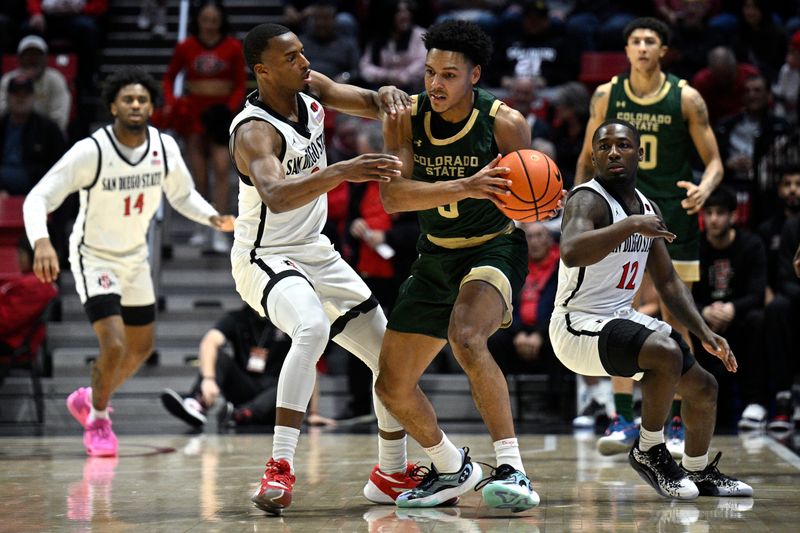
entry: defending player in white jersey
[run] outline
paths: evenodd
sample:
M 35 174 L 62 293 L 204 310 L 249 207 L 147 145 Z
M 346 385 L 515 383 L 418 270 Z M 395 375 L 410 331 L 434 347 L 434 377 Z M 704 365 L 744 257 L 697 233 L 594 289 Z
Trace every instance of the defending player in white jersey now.
M 597 172 L 595 179 L 574 189 L 567 201 L 562 225 L 561 256 L 556 304 L 549 330 L 555 353 L 562 363 L 576 373 L 591 376 L 623 376 L 641 380 L 643 401 L 641 431 L 629 454 L 629 463 L 660 495 L 671 498 L 690 499 L 699 496 L 753 496 L 749 485 L 720 473 L 717 467 L 721 453 L 709 464 L 708 451 L 716 419 L 717 385 L 715 378 L 696 362 L 682 337 L 666 323 L 633 310 L 632 302 L 646 267 L 662 299 L 676 317 L 699 338 L 705 349 L 720 359 L 729 371 L 735 372 L 738 364 L 725 339 L 711 332 L 697 311 L 690 293 L 675 272 L 664 241 L 676 238 L 666 228 L 656 206 L 635 189 L 637 169 L 644 153 L 634 126 L 620 119 L 612 119 L 601 124 L 592 137 L 592 161 Z M 676 390 L 683 396 L 682 414 L 686 427 L 686 448 L 679 467 L 664 444 L 663 426 Z
M 281 25 L 261 24 L 249 32 L 244 42 L 245 58 L 257 81 L 258 91 L 249 96 L 244 110 L 232 120 L 230 152 L 240 178 L 239 210 L 232 253 L 232 270 L 238 292 L 253 309 L 270 320 L 293 339 L 279 379 L 276 421 L 272 450 L 260 487 L 251 499 L 259 508 L 278 515 L 291 503 L 294 480 L 293 464 L 299 433 L 315 381 L 315 365 L 330 338 L 364 361 L 376 374 L 386 318 L 367 286 L 320 232 L 327 217 L 326 193 L 344 181 L 386 180 L 398 175 L 401 164 L 398 158 L 382 154 L 367 154 L 327 167 L 323 132 L 324 104 L 343 112 L 369 118 L 379 118 L 385 110 L 393 114 L 411 103 L 406 94 L 389 86 L 376 92 L 336 83 L 311 69 L 297 35 Z M 392 503 L 399 493 L 418 484 L 413 465 L 407 464 L 405 432 L 376 399 L 375 406 L 379 429 L 379 464 L 375 466 L 364 490 L 364 496 L 375 503 Z
M 112 456 L 117 454 L 118 443 L 111 426 L 108 408 L 111 396 L 138 368 L 154 349 L 155 298 L 148 260 L 146 233 L 164 193 L 172 206 L 187 218 L 223 231 L 233 231 L 233 216 L 222 216 L 195 191 L 193 182 L 174 139 L 148 126 L 159 85 L 142 69 L 130 69 L 113 74 L 106 82 L 104 98 L 114 119 L 112 124 L 99 129 L 89 137 L 77 142 L 48 172 L 26 198 L 23 209 L 26 232 L 34 250 L 34 272 L 42 282 L 53 282 L 59 274 L 59 260 L 49 238 L 46 224 L 47 214 L 56 209 L 70 193 L 80 191 L 80 209 L 70 239 L 70 263 L 77 290 L 99 342 L 99 356 L 92 369 L 91 387 L 77 389 L 67 399 L 67 408 L 84 428 L 84 445 L 89 456 Z

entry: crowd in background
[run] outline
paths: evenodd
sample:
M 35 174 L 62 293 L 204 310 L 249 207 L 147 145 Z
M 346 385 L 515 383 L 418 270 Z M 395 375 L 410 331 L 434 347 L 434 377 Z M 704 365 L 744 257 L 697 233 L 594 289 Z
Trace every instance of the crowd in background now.
M 455 18 L 478 22 L 495 40 L 493 59 L 480 82 L 524 115 L 531 127 L 534 148 L 548 153 L 558 164 L 570 188 L 586 130 L 592 86 L 581 82 L 582 57 L 591 51 L 623 52 L 623 26 L 638 16 L 656 16 L 668 23 L 673 33 L 663 69 L 687 80 L 704 96 L 726 169 L 722 189 L 703 210 L 704 232 L 700 282 L 693 291 L 699 308 L 712 328 L 727 336 L 740 360 L 740 372 L 732 376 L 713 368 L 724 390 L 720 419 L 732 424 L 758 407 L 777 414 L 797 373 L 800 288 L 790 265 L 800 222 L 800 153 L 798 106 L 800 95 L 800 2 L 759 0 L 524 0 L 466 0 L 284 1 L 283 22 L 299 35 L 313 69 L 339 81 L 374 88 L 391 83 L 411 93 L 422 90 L 426 51 L 421 36 L 433 21 Z M 0 94 L 0 196 L 25 195 L 74 140 L 107 117 L 91 116 L 91 106 L 79 105 L 99 92 L 98 65 L 109 0 L 5 0 L 0 7 L 0 50 L 4 55 Z M 187 39 L 177 44 L 163 80 L 163 101 L 156 123 L 177 133 L 199 191 L 223 211 L 230 207 L 234 180 L 227 151 L 227 123 L 242 106 L 248 85 L 240 41 L 231 34 L 222 2 L 194 2 Z M 329 193 L 328 235 L 388 310 L 416 254 L 417 225 L 415 214 L 388 215 L 381 206 L 377 183 L 345 183 Z M 508 374 L 560 372 L 547 336 L 558 267 L 558 224 L 524 224 L 529 246 L 529 276 L 515 300 L 514 324 L 491 339 L 490 346 L 502 369 Z M 382 149 L 380 126 L 331 112 L 326 114 L 329 163 Z M 166 11 L 174 0 L 143 0 L 137 27 L 167 39 Z M 353 415 L 369 411 L 368 369 L 349 357 Z M 54 49 L 74 52 L 80 59 L 72 81 L 47 63 Z M 230 246 L 222 233 L 193 235 L 190 243 L 212 253 L 226 253 Z M 51 220 L 55 242 L 66 243 L 69 202 Z M 184 93 L 175 94 L 175 77 L 184 71 Z

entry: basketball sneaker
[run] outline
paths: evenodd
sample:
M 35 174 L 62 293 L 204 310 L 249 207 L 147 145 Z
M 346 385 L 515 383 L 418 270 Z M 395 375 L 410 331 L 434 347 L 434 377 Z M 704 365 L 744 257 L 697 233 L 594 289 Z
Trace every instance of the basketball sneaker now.
M 492 470 L 491 475 L 477 484 L 475 490 L 482 490 L 482 497 L 488 507 L 499 509 L 508 509 L 514 512 L 524 511 L 538 505 L 540 501 L 539 495 L 535 492 L 529 479 L 524 473 L 507 464 L 502 464 Z
M 680 468 L 670 454 L 664 443 L 655 446 L 646 452 L 639 450 L 639 439 L 637 438 L 629 453 L 629 462 L 645 482 L 654 488 L 657 493 L 665 497 L 688 500 L 696 498 L 699 494 L 699 489 L 687 475 L 686 471 Z
M 603 437 L 598 439 L 597 446 L 599 453 L 606 456 L 618 454 L 627 452 L 639 436 L 639 426 L 632 422 L 627 421 L 622 415 L 616 415 L 607 429 Z
M 473 463 L 468 455 L 469 449 L 465 447 L 460 450 L 462 457 L 462 466 L 458 471 L 450 473 L 440 473 L 433 464 L 430 468 L 420 467 L 422 472 L 427 471 L 417 486 L 398 495 L 395 501 L 398 507 L 404 508 L 419 507 L 433 507 L 445 504 L 452 499 L 473 489 L 482 477 L 482 471 L 479 465 Z
M 66 400 L 67 407 L 71 415 L 79 422 L 82 427 L 86 428 L 87 424 L 87 420 L 89 416 L 91 408 L 91 403 L 92 391 L 91 387 L 81 387 L 71 393 Z
M 183 397 L 171 389 L 167 388 L 162 391 L 161 398 L 162 404 L 169 413 L 194 427 L 201 427 L 207 423 L 206 409 L 203 406 L 196 398 L 189 396 Z
M 763 429 L 766 424 L 767 411 L 762 405 L 755 403 L 751 403 L 745 408 L 737 425 L 740 430 L 746 431 Z
M 271 458 L 266 465 L 266 469 L 261 481 L 259 489 L 254 494 L 250 500 L 259 508 L 271 514 L 280 515 L 284 509 L 290 506 L 292 499 L 292 489 L 296 479 L 291 472 L 291 468 L 289 464 L 285 459 L 275 460 Z
M 752 487 L 741 481 L 721 473 L 717 466 L 721 457 L 722 453 L 718 452 L 714 460 L 708 464 L 704 470 L 700 471 L 689 471 L 680 466 L 681 470 L 697 487 L 701 496 L 744 497 L 751 497 L 753 493 Z
M 84 433 L 83 442 L 86 451 L 89 456 L 100 457 L 105 457 L 116 456 L 118 452 L 118 441 L 112 429 L 112 424 L 110 419 L 103 419 L 99 418 L 95 420 L 87 422 Z
M 792 398 L 792 393 L 789 391 L 781 391 L 776 394 L 775 413 L 773 417 L 767 425 L 767 430 L 771 433 L 786 433 L 794 430 L 794 424 L 792 420 L 793 409 Z
M 596 399 L 592 398 L 590 402 L 581 410 L 577 417 L 574 418 L 572 422 L 573 428 L 580 429 L 594 429 L 600 419 L 605 418 L 605 423 L 608 424 L 608 419 L 606 415 L 606 410 L 605 406 L 599 403 Z
M 680 416 L 674 416 L 671 422 L 666 428 L 666 447 L 674 459 L 680 459 L 683 457 L 685 445 L 685 427 Z
M 400 494 L 416 487 L 422 479 L 421 471 L 423 467 L 411 463 L 407 463 L 406 471 L 388 474 L 381 471 L 378 465 L 375 465 L 366 484 L 363 489 L 364 497 L 371 502 L 379 504 L 393 504 L 398 496 Z

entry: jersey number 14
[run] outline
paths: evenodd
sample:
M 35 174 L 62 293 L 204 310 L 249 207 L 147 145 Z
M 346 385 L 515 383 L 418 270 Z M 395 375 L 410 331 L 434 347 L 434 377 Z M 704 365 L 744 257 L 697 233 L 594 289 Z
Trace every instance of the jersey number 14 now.
M 143 193 L 140 193 L 133 204 L 131 206 L 131 196 L 127 196 L 124 200 L 124 216 L 130 216 L 131 212 L 131 208 L 137 210 L 140 215 L 143 211 L 144 204 L 144 200 Z

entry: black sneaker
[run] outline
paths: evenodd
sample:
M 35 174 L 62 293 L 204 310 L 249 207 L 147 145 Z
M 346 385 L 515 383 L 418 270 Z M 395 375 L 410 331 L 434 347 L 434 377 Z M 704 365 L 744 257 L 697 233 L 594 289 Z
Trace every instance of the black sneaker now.
M 235 425 L 234 416 L 235 413 L 234 406 L 230 401 L 224 401 L 220 407 L 217 413 L 218 426 L 221 428 L 228 427 Z
M 792 393 L 789 391 L 782 391 L 777 393 L 776 397 L 775 412 L 774 416 L 767 425 L 768 431 L 778 433 L 791 432 L 794 428 L 794 424 L 792 420 L 793 408 Z
M 752 487 L 745 483 L 729 476 L 722 474 L 717 467 L 719 461 L 721 457 L 722 453 L 718 452 L 714 460 L 706 466 L 705 470 L 699 471 L 687 471 L 681 464 L 681 469 L 686 475 L 698 488 L 701 496 L 750 497 L 753 495 Z
M 465 447 L 460 450 L 462 455 L 462 465 L 458 471 L 450 473 L 439 473 L 433 464 L 416 487 L 400 494 L 396 499 L 396 505 L 401 508 L 420 507 L 433 507 L 447 504 L 451 500 L 473 489 L 482 477 L 482 471 L 479 465 L 473 463 L 468 455 L 469 449 Z
M 171 389 L 164 389 L 161 398 L 162 403 L 167 410 L 173 415 L 191 425 L 195 427 L 201 427 L 207 423 L 207 418 L 205 414 L 205 410 L 198 400 L 192 397 L 181 397 L 178 393 Z
M 661 495 L 668 498 L 674 498 L 687 500 L 697 498 L 700 491 L 693 481 L 689 479 L 685 471 L 678 466 L 663 442 L 646 452 L 639 450 L 639 440 L 637 437 L 629 453 L 629 462 L 641 477 Z
M 605 406 L 601 404 L 594 399 L 592 399 L 581 411 L 578 416 L 574 418 L 572 423 L 574 428 L 582 429 L 580 428 L 592 429 L 596 427 L 599 418 L 603 417 L 607 417 Z

